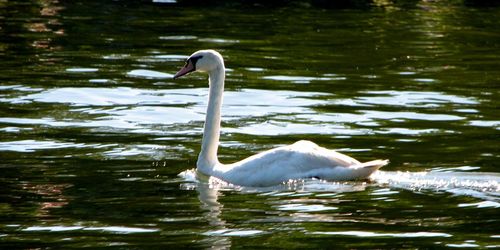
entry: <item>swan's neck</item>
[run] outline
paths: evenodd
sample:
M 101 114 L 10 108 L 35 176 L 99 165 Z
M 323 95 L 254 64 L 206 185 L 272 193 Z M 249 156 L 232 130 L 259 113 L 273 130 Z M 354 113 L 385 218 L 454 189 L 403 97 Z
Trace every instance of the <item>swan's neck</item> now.
M 198 158 L 197 167 L 203 173 L 211 176 L 215 166 L 219 164 L 217 153 L 220 134 L 221 110 L 225 76 L 225 70 L 224 65 L 221 65 L 209 72 L 209 97 L 204 128 L 201 151 Z

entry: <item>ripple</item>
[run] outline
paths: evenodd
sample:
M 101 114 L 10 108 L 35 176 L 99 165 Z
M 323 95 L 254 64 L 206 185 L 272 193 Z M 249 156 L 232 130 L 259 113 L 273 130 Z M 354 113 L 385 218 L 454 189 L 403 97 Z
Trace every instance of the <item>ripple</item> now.
M 449 121 L 462 120 L 466 118 L 454 115 L 442 114 L 430 114 L 426 113 L 408 112 L 395 112 L 379 111 L 369 110 L 367 111 L 361 111 L 368 117 L 375 119 L 385 119 L 390 120 L 399 119 L 416 120 L 439 121 Z
M 81 226 L 32 226 L 21 230 L 24 231 L 49 231 L 54 232 L 71 231 L 80 230 L 84 228 Z
M 370 133 L 370 130 L 356 129 L 352 129 L 346 126 L 327 124 L 300 124 L 288 122 L 283 122 L 268 121 L 260 123 L 252 124 L 245 126 L 243 125 L 238 128 L 224 128 L 224 131 L 231 133 L 241 133 L 253 135 L 273 135 L 296 134 L 315 134 L 320 133 L 317 131 L 321 131 L 321 134 L 327 134 L 350 135 L 349 136 L 366 134 Z
M 214 38 L 200 38 L 202 39 L 198 39 L 198 41 L 203 42 L 212 43 L 216 43 L 229 44 L 240 43 L 240 41 L 238 40 L 232 39 Z
M 375 96 L 359 97 L 354 99 L 357 104 L 367 104 L 377 106 L 393 106 L 416 107 L 437 107 L 446 104 L 465 104 L 472 105 L 480 103 L 476 99 L 469 97 L 464 97 L 437 92 L 429 92 L 421 91 L 423 92 L 411 91 L 369 91 L 364 93 Z
M 99 83 L 99 84 L 111 82 L 111 80 L 107 79 L 89 79 L 89 82 L 92 83 Z
M 219 229 L 221 230 L 209 231 L 203 234 L 209 236 L 234 236 L 239 237 L 252 236 L 264 233 L 264 231 L 260 230 L 254 230 L 234 229 Z
M 453 167 L 441 168 L 443 167 L 433 168 L 432 171 L 435 172 L 446 172 L 467 171 L 478 170 L 481 168 L 477 166 L 461 166 L 459 167 Z
M 129 54 L 109 54 L 111 55 L 106 55 L 102 56 L 103 59 L 110 60 L 114 60 L 125 59 L 130 58 L 131 55 Z
M 175 159 L 179 157 L 180 152 L 185 152 L 189 150 L 181 146 L 171 146 L 148 144 L 144 144 L 140 145 L 128 145 L 124 146 L 122 145 L 114 147 L 107 151 L 101 153 L 108 159 L 129 159 L 162 160 Z
M 489 121 L 471 120 L 473 121 L 469 121 L 469 123 L 471 126 L 484 127 L 490 127 L 494 128 L 498 130 L 500 129 L 500 121 Z
M 28 101 L 32 100 L 37 102 L 54 103 L 67 103 L 79 106 L 100 106 L 150 104 L 182 104 L 197 103 L 205 105 L 208 92 L 207 88 L 180 89 L 164 90 L 148 90 L 125 87 L 111 88 L 69 88 L 60 88 L 50 89 L 37 93 L 9 100 L 10 102 L 21 101 Z M 328 96 L 329 94 L 317 92 L 280 91 L 273 91 L 253 89 L 243 89 L 240 91 L 226 91 L 224 99 L 225 103 L 231 106 L 278 106 L 282 107 L 309 106 L 324 104 L 327 102 L 313 98 L 315 97 Z
M 321 81 L 334 80 L 337 78 L 327 77 L 317 77 L 297 76 L 291 76 L 277 75 L 274 75 L 270 76 L 265 76 L 261 78 L 268 80 L 283 81 L 287 81 L 295 83 L 309 83 L 312 81 Z
M 430 78 L 414 78 L 416 79 L 412 79 L 415 81 L 425 83 L 430 83 L 437 82 L 437 80 Z
M 188 57 L 184 55 L 175 55 L 169 54 L 167 55 L 154 55 L 153 58 L 160 59 L 164 61 L 175 61 L 184 60 Z
M 137 89 L 125 87 L 119 87 L 117 88 L 62 88 L 50 89 L 42 92 L 21 97 L 22 100 L 32 100 L 37 102 L 52 103 L 66 103 L 78 106 L 106 106 L 127 105 L 148 104 L 146 103 L 161 104 L 186 104 L 193 100 L 189 97 L 196 93 L 196 90 L 191 90 L 190 93 L 185 93 L 183 89 L 172 91 L 154 91 Z M 169 99 L 163 95 L 167 95 L 172 94 Z
M 418 232 L 396 233 L 380 233 L 365 231 L 336 231 L 334 232 L 311 232 L 311 234 L 330 235 L 354 236 L 359 237 L 376 237 L 374 238 L 381 237 L 406 238 L 414 238 L 437 237 L 452 237 L 453 235 L 445 233 L 429 232 Z
M 177 0 L 153 0 L 153 3 L 157 3 L 168 4 L 172 4 L 177 3 Z
M 105 227 L 87 227 L 83 228 L 83 230 L 88 231 L 99 231 L 115 233 L 123 234 L 140 233 L 149 233 L 161 231 L 159 229 L 143 228 L 130 227 L 116 226 L 107 226 Z
M 127 76 L 140 78 L 151 79 L 160 79 L 173 78 L 174 75 L 166 73 L 164 73 L 156 71 L 149 70 L 137 69 L 138 70 L 134 70 L 127 72 Z
M 462 243 L 460 244 L 446 244 L 447 247 L 460 248 L 477 248 L 481 246 L 477 244 L 467 243 Z
M 228 122 L 229 126 L 223 126 L 223 133 L 238 133 L 254 135 L 315 134 L 316 133 L 352 136 L 376 133 L 381 134 L 408 134 L 413 135 L 433 133 L 455 133 L 450 130 L 445 131 L 434 128 L 405 128 L 401 123 L 407 121 L 460 121 L 468 118 L 456 115 L 465 113 L 444 114 L 412 111 L 388 111 L 365 109 L 358 109 L 353 113 L 339 113 L 317 112 L 314 107 L 334 105 L 343 105 L 369 107 L 376 105 L 385 105 L 421 108 L 462 104 L 466 105 L 477 104 L 474 99 L 434 92 L 382 91 L 364 92 L 369 95 L 351 99 L 337 99 L 331 94 L 319 92 L 279 91 L 274 90 L 242 89 L 238 91 L 226 91 L 223 106 L 223 120 Z M 21 96 L 1 99 L 1 101 L 15 104 L 22 103 L 60 103 L 69 105 L 71 117 L 78 117 L 78 119 L 66 119 L 26 117 L 22 118 L 10 117 L 0 118 L 0 122 L 14 124 L 39 124 L 55 126 L 95 127 L 121 129 L 130 129 L 135 133 L 163 133 L 180 129 L 165 129 L 165 126 L 203 121 L 206 108 L 208 88 L 150 90 L 126 87 L 108 88 L 101 87 L 87 88 L 78 88 L 68 87 L 48 89 L 34 93 L 30 90 Z M 495 122 L 474 120 L 470 125 L 485 126 L 496 126 Z M 397 122 L 397 126 L 381 125 L 384 121 Z M 144 77 L 150 73 L 144 73 Z
M 72 226 L 33 226 L 22 229 L 22 231 L 32 232 L 30 231 L 48 231 L 52 232 L 73 231 L 81 230 L 86 231 L 98 231 L 114 233 L 122 234 L 143 233 L 147 233 L 158 232 L 160 229 L 151 229 L 131 227 L 114 226 L 94 227 Z
M 28 128 L 12 127 L 2 127 L 4 128 L 0 128 L 0 131 L 10 133 L 18 133 L 22 131 L 29 131 L 34 129 L 32 128 Z
M 429 134 L 442 132 L 444 132 L 437 129 L 419 129 L 399 128 L 383 128 L 376 132 L 382 134 L 394 134 L 407 135 L 411 135 L 416 136 L 414 135 Z M 443 131 L 447 133 L 453 133 L 450 131 Z
M 491 201 L 481 201 L 483 202 L 471 203 L 464 203 L 458 204 L 458 207 L 469 207 L 486 208 L 500 208 L 500 203 Z
M 154 129 L 157 124 L 164 126 L 175 124 L 184 124 L 196 121 L 203 121 L 206 108 L 208 89 L 194 89 L 147 90 L 124 87 L 116 88 L 56 88 L 7 100 L 12 103 L 24 102 L 59 103 L 68 104 L 76 108 L 70 110 L 78 119 L 73 120 L 68 118 L 61 120 L 49 117 L 39 118 L 24 118 L 6 117 L 0 118 L 0 122 L 14 124 L 41 124 L 50 126 L 101 127 L 108 127 L 120 129 L 132 129 L 136 132 L 146 133 L 168 131 L 160 128 Z M 319 98 L 328 95 L 323 93 L 286 91 L 271 91 L 251 89 L 244 89 L 240 91 L 226 91 L 225 96 L 223 119 L 227 121 L 236 120 L 246 117 L 266 117 L 266 120 L 281 114 L 296 113 L 313 113 L 310 107 L 327 103 Z M 241 133 L 251 131 L 253 124 L 249 127 L 237 130 Z M 233 131 L 230 127 L 226 131 Z M 299 131 L 309 130 L 304 128 Z
M 407 71 L 400 71 L 402 72 L 398 72 L 397 74 L 402 75 L 415 75 L 416 73 L 417 72 Z
M 246 70 L 254 72 L 262 72 L 266 70 L 264 68 L 256 67 L 248 67 L 244 69 L 246 69 Z
M 187 35 L 175 35 L 173 36 L 160 36 L 159 39 L 164 40 L 191 40 L 199 38 L 197 36 Z
M 84 148 L 101 146 L 103 145 L 95 144 L 72 143 L 44 140 L 45 141 L 29 140 L 22 140 L 18 141 L 14 141 L 0 142 L 0 151 L 4 151 L 27 152 L 34 152 L 40 150 L 51 149 L 74 148 Z
M 98 68 L 67 68 L 66 70 L 67 72 L 78 73 L 88 73 L 100 71 L 99 70 Z
M 475 109 L 457 109 L 454 111 L 462 113 L 469 113 L 473 114 L 475 113 L 479 113 L 479 111 Z
M 117 129 L 136 129 L 140 128 L 138 124 L 134 124 L 121 120 L 115 119 L 87 121 L 71 121 L 67 120 L 63 121 L 57 121 L 51 118 L 42 118 L 38 119 L 32 118 L 10 118 L 0 118 L 0 123 L 15 124 L 23 124 L 40 125 L 56 127 L 79 127 L 90 128 L 94 127 L 109 128 L 109 127 Z
M 325 206 L 326 205 L 316 204 L 312 205 L 302 204 L 284 204 L 286 205 L 281 205 L 277 207 L 278 210 L 287 211 L 309 212 L 313 212 L 326 211 L 339 209 L 337 207 Z
M 202 110 L 193 110 L 188 108 L 168 107 L 146 106 L 140 106 L 128 109 L 122 110 L 115 110 L 111 112 L 107 110 L 93 111 L 96 113 L 109 114 L 109 116 L 105 116 L 100 119 L 109 119 L 120 120 L 126 122 L 137 124 L 167 124 L 186 123 L 192 121 L 200 121 L 204 119 L 204 115 L 198 111 Z
M 0 90 L 12 90 L 20 92 L 36 92 L 44 90 L 41 88 L 35 88 L 27 86 L 21 85 L 7 85 L 3 86 L 0 86 Z
M 388 188 L 382 188 L 384 189 L 379 189 L 372 192 L 372 195 L 377 195 L 375 196 L 384 195 L 388 195 L 397 194 L 400 192 L 392 190 Z

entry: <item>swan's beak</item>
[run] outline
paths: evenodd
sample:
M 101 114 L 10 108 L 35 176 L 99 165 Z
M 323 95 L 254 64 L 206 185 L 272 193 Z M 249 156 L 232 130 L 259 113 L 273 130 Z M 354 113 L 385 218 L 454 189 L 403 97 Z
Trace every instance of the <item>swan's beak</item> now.
M 186 65 L 174 75 L 173 79 L 176 79 L 191 72 L 195 71 L 195 67 L 191 59 L 186 62 Z

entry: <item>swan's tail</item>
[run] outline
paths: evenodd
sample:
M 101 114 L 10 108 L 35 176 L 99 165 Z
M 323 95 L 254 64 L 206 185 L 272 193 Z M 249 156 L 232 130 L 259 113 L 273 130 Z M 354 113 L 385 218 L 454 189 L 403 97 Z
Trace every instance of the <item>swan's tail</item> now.
M 374 160 L 368 162 L 362 163 L 358 165 L 353 169 L 352 174 L 353 174 L 352 179 L 365 179 L 369 177 L 372 173 L 376 171 L 380 168 L 385 165 L 390 161 L 386 160 Z
M 374 171 L 382 167 L 383 166 L 387 165 L 389 162 L 389 160 L 385 159 L 387 160 L 375 160 L 363 163 L 361 163 L 360 168 L 373 169 L 373 171 Z

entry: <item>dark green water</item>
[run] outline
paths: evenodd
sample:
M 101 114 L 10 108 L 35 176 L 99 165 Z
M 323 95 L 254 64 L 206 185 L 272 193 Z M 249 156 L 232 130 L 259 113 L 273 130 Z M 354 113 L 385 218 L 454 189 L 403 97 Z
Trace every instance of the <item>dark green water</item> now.
M 391 4 L 358 9 L 324 9 L 303 4 L 281 7 L 224 6 L 184 7 L 174 4 L 116 1 L 0 1 L 0 248 L 11 249 L 81 248 L 164 249 L 168 247 L 217 248 L 415 248 L 500 247 L 500 168 L 499 163 L 500 7 L 477 8 L 463 5 L 459 0 L 451 3 L 419 1 L 403 6 Z M 241 188 L 194 180 L 189 170 L 194 168 L 200 145 L 207 94 L 206 76 L 198 73 L 177 81 L 170 79 L 190 53 L 205 48 L 215 48 L 225 56 L 227 71 L 220 154 L 221 162 L 236 161 L 259 151 L 305 139 L 350 155 L 362 161 L 379 158 L 392 161 L 368 182 L 335 183 L 309 180 L 263 189 Z

